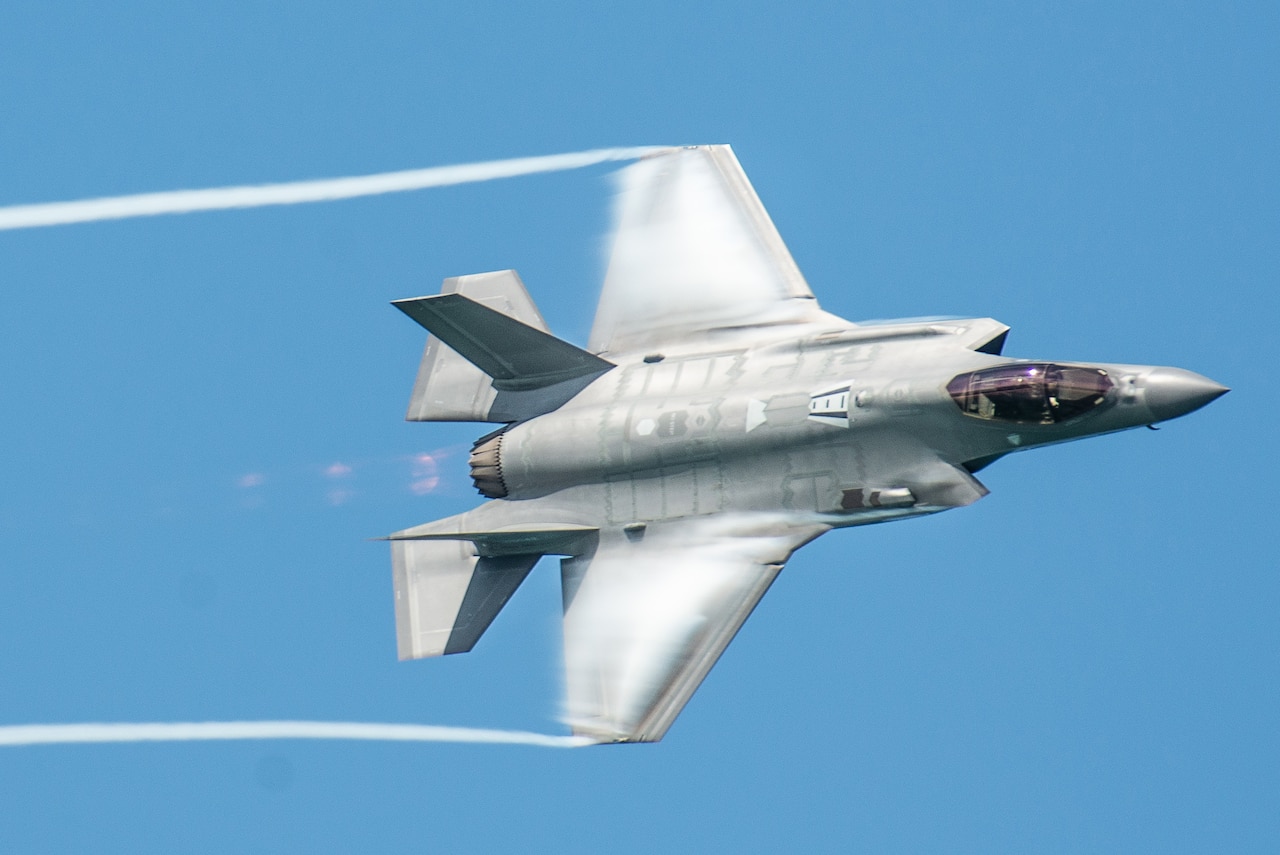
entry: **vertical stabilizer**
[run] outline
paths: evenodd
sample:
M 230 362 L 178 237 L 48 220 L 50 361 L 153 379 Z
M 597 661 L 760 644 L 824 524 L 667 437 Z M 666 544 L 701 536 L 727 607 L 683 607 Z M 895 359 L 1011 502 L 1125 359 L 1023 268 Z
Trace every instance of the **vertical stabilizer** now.
M 504 421 L 488 417 L 496 395 L 490 377 L 435 336 L 430 336 L 426 345 L 406 418 L 410 421 Z M 550 332 L 515 269 L 445 278 L 441 294 L 459 294 L 543 332 Z
M 514 270 L 447 279 L 441 295 L 393 301 L 394 305 L 430 332 L 407 417 L 411 421 L 456 421 L 515 422 L 540 415 L 562 406 L 613 364 L 551 335 Z
M 470 543 L 458 540 L 394 541 L 392 545 L 398 647 L 399 659 L 415 659 L 470 651 L 539 559 L 539 554 L 479 557 Z
M 391 302 L 430 333 L 406 418 L 410 421 L 522 421 L 556 410 L 614 365 L 551 334 L 514 269 L 444 280 L 444 293 Z

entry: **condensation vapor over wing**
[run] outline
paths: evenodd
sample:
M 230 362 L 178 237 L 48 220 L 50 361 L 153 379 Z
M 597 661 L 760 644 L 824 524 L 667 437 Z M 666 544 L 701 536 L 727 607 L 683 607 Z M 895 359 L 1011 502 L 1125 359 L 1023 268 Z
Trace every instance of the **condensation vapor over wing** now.
M 573 153 L 455 165 L 350 177 L 261 185 L 171 191 L 73 201 L 0 207 L 0 230 L 7 230 L 159 215 L 328 201 L 484 181 L 540 173 L 570 170 L 612 161 L 631 160 L 663 149 L 651 147 L 601 149 Z
M 824 526 L 793 525 L 790 520 L 765 513 L 685 519 L 647 531 L 642 541 L 603 540 L 592 555 L 565 559 L 562 566 L 566 597 L 564 628 L 567 699 L 565 717 L 575 734 L 602 741 L 658 741 L 664 734 L 769 587 L 792 552 L 824 531 Z
M 666 150 L 619 171 L 612 249 L 589 346 L 592 352 L 618 351 L 654 346 L 711 329 L 742 323 L 763 324 L 810 319 L 818 310 L 809 288 L 729 146 L 719 145 Z

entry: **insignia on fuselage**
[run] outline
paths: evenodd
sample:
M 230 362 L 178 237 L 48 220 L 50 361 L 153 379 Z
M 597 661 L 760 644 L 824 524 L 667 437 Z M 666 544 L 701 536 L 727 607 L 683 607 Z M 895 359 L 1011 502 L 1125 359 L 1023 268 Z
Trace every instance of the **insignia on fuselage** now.
M 809 419 L 820 423 L 838 427 L 849 427 L 848 411 L 850 400 L 850 394 L 851 384 L 846 384 L 839 387 L 822 391 L 811 395 L 809 406 Z

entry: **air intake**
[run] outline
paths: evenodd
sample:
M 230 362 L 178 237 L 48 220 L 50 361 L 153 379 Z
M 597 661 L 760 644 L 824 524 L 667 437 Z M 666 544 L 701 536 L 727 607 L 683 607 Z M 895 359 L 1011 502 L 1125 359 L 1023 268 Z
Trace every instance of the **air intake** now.
M 476 441 L 471 451 L 469 461 L 473 483 L 481 495 L 493 499 L 506 497 L 508 492 L 502 476 L 500 449 L 504 433 L 489 434 Z

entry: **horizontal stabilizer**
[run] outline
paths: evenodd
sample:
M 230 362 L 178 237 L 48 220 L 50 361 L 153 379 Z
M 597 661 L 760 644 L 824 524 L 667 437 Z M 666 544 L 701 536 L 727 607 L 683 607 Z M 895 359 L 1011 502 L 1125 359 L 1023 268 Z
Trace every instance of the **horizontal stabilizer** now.
M 394 305 L 494 380 L 493 386 L 500 392 L 517 392 L 541 389 L 579 378 L 596 376 L 612 368 L 614 364 L 457 293 L 394 301 Z
M 426 541 L 394 541 L 392 547 L 398 651 L 400 660 L 413 659 L 470 651 L 537 562 L 540 555 L 476 556 L 470 545 L 462 541 Z
M 563 405 L 610 365 L 553 337 L 520 278 L 514 269 L 445 278 L 440 297 L 399 301 L 395 304 L 434 334 L 428 337 L 406 416 L 408 421 L 516 422 L 549 412 Z M 448 301 L 466 298 L 461 308 L 448 309 Z M 445 304 L 430 304 L 426 301 L 446 298 Z M 472 312 L 470 303 L 487 312 Z
M 543 525 L 478 532 L 444 532 L 410 529 L 390 535 L 385 539 L 397 542 L 414 541 L 465 541 L 473 544 L 477 553 L 482 556 L 499 556 L 536 554 L 577 555 L 599 530 L 592 526 L 566 525 Z

